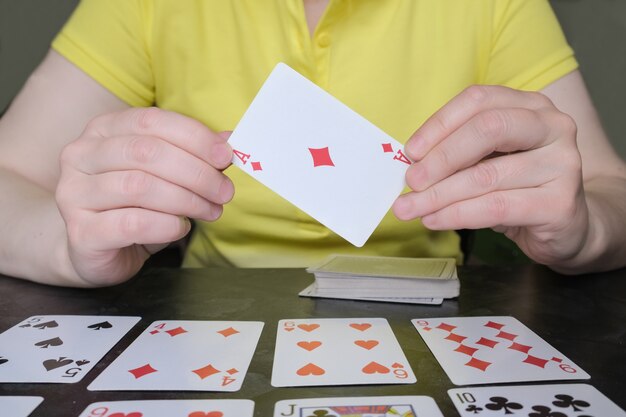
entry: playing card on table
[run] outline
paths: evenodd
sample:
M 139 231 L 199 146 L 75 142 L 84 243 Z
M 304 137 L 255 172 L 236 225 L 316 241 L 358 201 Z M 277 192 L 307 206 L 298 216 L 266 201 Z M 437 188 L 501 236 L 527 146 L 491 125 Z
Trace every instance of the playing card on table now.
M 557 385 L 499 386 L 495 387 L 469 387 L 449 390 L 448 393 L 461 417 L 494 416 L 569 417 L 625 417 L 626 413 L 594 387 L 586 384 L 559 384 Z
M 405 172 L 411 162 L 403 153 L 403 145 L 366 120 L 332 96 L 285 64 L 277 64 L 228 140 L 234 151 L 233 164 L 237 166 L 354 245 L 359 247 L 364 244 L 405 186 Z
M 354 397 L 332 398 L 322 398 L 283 400 L 276 403 L 274 411 L 274 417 L 335 417 L 344 416 L 357 417 L 361 416 L 368 417 L 444 417 L 432 398 L 425 396 L 382 396 L 380 397 Z
M 27 396 L 0 396 L 0 414 L 4 417 L 28 417 L 43 400 L 43 397 Z
M 503 316 L 489 316 L 487 317 L 455 317 L 415 319 L 411 321 L 452 382 L 457 385 L 479 384 L 528 381 L 590 379 L 589 375 L 570 360 L 513 317 Z
M 94 381 L 87 389 L 94 391 L 111 390 L 115 391 L 128 390 L 211 391 L 236 391 L 240 389 L 260 336 L 263 326 L 263 322 L 233 321 L 157 321 L 151 325 L 107 368 Z
M 87 372 L 139 321 L 140 317 L 102 316 L 36 316 L 27 319 L 15 326 L 0 334 L 0 382 L 21 382 L 72 383 L 80 381 Z
M 254 403 L 250 400 L 139 400 L 137 401 L 114 401 L 94 403 L 88 406 L 79 417 L 194 417 L 253 417 Z
M 274 387 L 291 386 L 348 385 L 355 384 L 402 384 L 414 383 L 416 379 L 387 321 L 381 318 L 353 318 L 351 319 L 307 319 L 281 320 L 278 325 L 277 336 L 271 383 Z

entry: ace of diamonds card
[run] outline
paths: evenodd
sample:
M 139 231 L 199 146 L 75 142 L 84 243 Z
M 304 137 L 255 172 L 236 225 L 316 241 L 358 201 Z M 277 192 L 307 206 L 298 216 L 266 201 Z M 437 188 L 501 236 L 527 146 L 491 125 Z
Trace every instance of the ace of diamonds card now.
M 413 372 L 387 320 L 380 318 L 353 318 L 351 319 L 311 319 L 281 320 L 278 325 L 277 336 L 271 383 L 274 387 L 293 386 L 347 385 L 370 384 L 407 384 L 417 382 Z
M 503 316 L 489 316 L 485 317 L 455 317 L 415 319 L 411 321 L 452 382 L 456 385 L 482 384 L 512 382 L 555 380 L 573 380 L 590 379 L 589 375 L 565 356 L 513 317 Z
M 281 63 L 272 72 L 229 138 L 229 143 L 235 152 L 232 163 L 354 245 L 360 247 L 365 243 L 405 186 L 405 173 L 411 162 L 403 153 L 404 146 L 316 85 L 286 65 Z
M 157 321 L 152 324 L 108 367 L 87 388 L 93 391 L 129 391 L 142 390 L 193 391 L 236 391 L 240 389 L 260 336 L 263 326 L 263 322 L 231 321 Z

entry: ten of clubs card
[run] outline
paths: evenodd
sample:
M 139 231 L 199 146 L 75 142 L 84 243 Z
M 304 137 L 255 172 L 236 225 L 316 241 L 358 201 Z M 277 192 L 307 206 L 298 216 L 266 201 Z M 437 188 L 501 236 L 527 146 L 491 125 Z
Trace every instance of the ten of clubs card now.
M 456 317 L 415 319 L 411 321 L 452 382 L 457 385 L 553 380 L 573 380 L 590 379 L 589 375 L 570 360 L 513 317 L 503 316 L 492 316 L 488 317 Z
M 355 318 L 353 319 L 315 319 L 281 320 L 278 326 L 271 384 L 276 387 L 291 386 L 347 385 L 370 384 L 407 384 L 416 382 L 416 378 L 387 321 L 381 318 Z
M 356 246 L 363 246 L 405 186 L 405 173 L 411 162 L 403 153 L 404 146 L 297 72 L 284 64 L 278 64 L 258 93 L 230 137 L 229 142 L 234 151 L 233 164 L 259 181 L 324 225 Z
M 102 316 L 38 316 L 29 318 L 0 334 L 0 382 L 73 383 L 77 382 L 141 319 L 138 317 Z
M 448 394 L 462 417 L 492 416 L 572 417 L 625 417 L 626 413 L 610 400 L 592 386 L 585 384 L 559 384 L 553 385 L 478 387 L 459 388 L 449 390 Z
M 250 400 L 141 400 L 139 401 L 117 401 L 94 403 L 87 407 L 79 417 L 161 417 L 165 416 L 178 417 L 253 417 L 254 403 Z
M 87 388 L 93 391 L 123 391 L 146 390 L 190 391 L 236 391 L 240 389 L 260 336 L 263 326 L 263 322 L 225 321 L 157 321 L 151 325 L 108 367 Z
M 322 398 L 285 400 L 276 403 L 273 417 L 361 417 L 444 417 L 432 397 L 422 396 L 386 396 L 384 397 Z

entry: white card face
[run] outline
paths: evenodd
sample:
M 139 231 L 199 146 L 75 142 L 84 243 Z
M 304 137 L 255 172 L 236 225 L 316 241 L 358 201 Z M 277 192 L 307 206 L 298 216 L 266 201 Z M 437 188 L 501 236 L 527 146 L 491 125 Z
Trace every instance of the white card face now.
M 139 401 L 115 401 L 94 403 L 87 407 L 79 417 L 162 417 L 166 416 L 179 417 L 253 417 L 254 405 L 253 401 L 247 400 L 143 400 Z
M 13 417 L 28 417 L 43 400 L 43 397 L 25 396 L 0 396 L 0 409 L 2 413 L 2 416 Z
M 556 385 L 501 386 L 493 387 L 469 387 L 449 390 L 448 394 L 462 417 L 491 416 L 508 416 L 585 417 L 625 417 L 626 413 L 594 387 L 586 384 L 560 384 Z
M 370 384 L 409 384 L 417 381 L 387 321 L 381 318 L 352 318 L 350 319 L 309 319 L 281 320 L 278 326 L 271 384 L 276 387 L 292 386 L 353 385 Z
M 383 396 L 379 397 L 356 397 L 322 398 L 286 400 L 275 403 L 274 417 L 333 417 L 348 416 L 360 417 L 444 417 L 432 398 L 425 396 Z
M 141 318 L 138 317 L 104 316 L 33 316 L 0 334 L 0 382 L 73 383 L 80 381 L 84 376 Z
M 573 380 L 590 379 L 589 375 L 570 360 L 513 317 L 503 316 L 491 316 L 487 317 L 454 317 L 414 319 L 412 322 L 427 345 L 453 383 L 459 385 L 551 380 Z
M 402 154 L 404 146 L 285 64 L 278 64 L 265 83 L 240 121 L 228 141 L 234 150 L 233 164 L 237 166 L 324 225 L 356 246 L 362 246 L 380 222 L 404 187 L 406 170 L 411 162 Z
M 199 391 L 236 391 L 240 389 L 260 336 L 263 326 L 263 322 L 223 321 L 157 321 L 148 327 L 87 389 L 94 391 L 132 391 L 136 390 Z

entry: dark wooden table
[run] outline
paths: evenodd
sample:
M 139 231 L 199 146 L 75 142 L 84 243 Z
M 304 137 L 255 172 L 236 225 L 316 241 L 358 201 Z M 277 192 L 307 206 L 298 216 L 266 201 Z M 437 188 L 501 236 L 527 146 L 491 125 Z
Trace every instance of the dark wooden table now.
M 46 398 L 31 416 L 36 417 L 76 417 L 91 403 L 100 401 L 144 399 L 251 399 L 255 401 L 255 417 L 272 417 L 274 402 L 282 399 L 336 396 L 425 395 L 433 397 L 445 416 L 459 416 L 447 396 L 447 390 L 454 387 L 411 324 L 410 319 L 419 317 L 505 315 L 515 316 L 592 376 L 589 382 L 626 410 L 626 270 L 578 277 L 560 276 L 541 266 L 529 265 L 504 268 L 464 266 L 458 269 L 462 287 L 459 299 L 445 301 L 440 307 L 369 302 L 300 298 L 296 294 L 312 281 L 312 276 L 301 269 L 147 269 L 126 284 L 110 288 L 90 290 L 49 287 L 0 276 L 0 331 L 4 331 L 26 318 L 35 315 L 129 315 L 142 317 L 141 322 L 126 335 L 82 381 L 74 384 L 0 384 L 0 393 L 4 395 L 36 395 Z M 86 388 L 97 375 L 121 353 L 144 328 L 154 321 L 163 319 L 176 320 L 256 320 L 265 322 L 265 327 L 241 390 L 235 393 L 161 392 L 90 392 Z M 330 387 L 275 388 L 270 385 L 276 328 L 279 318 L 322 318 L 363 317 L 383 317 L 388 319 L 417 377 L 416 384 Z

